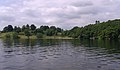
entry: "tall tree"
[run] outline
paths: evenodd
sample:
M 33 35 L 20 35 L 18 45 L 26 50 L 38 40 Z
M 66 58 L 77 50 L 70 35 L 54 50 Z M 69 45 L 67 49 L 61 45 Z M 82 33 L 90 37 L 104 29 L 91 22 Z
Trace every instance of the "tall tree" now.
M 26 28 L 26 26 L 24 24 L 22 27 L 22 32 L 24 32 Z
M 26 29 L 30 29 L 30 27 L 28 23 L 26 26 Z
M 12 32 L 13 30 L 13 26 L 12 25 L 8 25 L 8 32 Z
M 4 27 L 3 30 L 3 32 L 8 32 L 8 27 Z

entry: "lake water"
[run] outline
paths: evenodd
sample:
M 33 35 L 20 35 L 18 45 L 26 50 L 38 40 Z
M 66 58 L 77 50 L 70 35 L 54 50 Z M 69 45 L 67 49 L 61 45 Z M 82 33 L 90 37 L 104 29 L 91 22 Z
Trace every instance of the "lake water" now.
M 120 44 L 119 40 L 80 40 L 23 40 L 25 39 L 19 40 L 11 40 L 9 39 L 3 40 L 1 38 L 0 43 L 0 70 L 120 70 Z

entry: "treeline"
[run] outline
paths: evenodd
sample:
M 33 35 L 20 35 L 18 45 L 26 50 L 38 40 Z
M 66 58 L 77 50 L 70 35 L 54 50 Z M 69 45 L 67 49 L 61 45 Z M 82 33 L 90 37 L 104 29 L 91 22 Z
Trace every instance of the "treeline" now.
M 84 27 L 75 27 L 72 29 L 68 31 L 65 31 L 65 35 L 76 38 L 80 38 L 93 39 L 99 39 L 97 38 L 102 39 L 116 39 L 120 38 L 120 19 L 117 19 L 113 20 L 109 20 L 106 22 L 101 22 L 100 24 L 100 21 L 96 21 L 95 24 L 90 24 Z
M 48 27 L 50 26 L 41 26 L 37 28 L 34 24 L 30 25 L 26 24 L 28 25 L 24 25 L 21 27 L 14 26 L 14 27 L 11 25 L 9 25 L 5 27 L 4 28 L 2 32 L 3 33 L 9 32 L 13 32 L 17 33 L 13 35 L 19 34 L 17 35 L 24 35 L 28 37 L 34 35 L 39 38 L 42 38 L 44 36 L 66 36 L 74 38 L 78 38 L 81 39 L 79 38 L 92 39 L 107 39 L 105 38 L 110 39 L 116 39 L 120 38 L 120 19 L 116 19 L 114 20 L 109 20 L 106 22 L 104 22 L 96 21 L 95 24 L 90 24 L 86 26 L 82 27 L 73 27 L 72 29 L 68 30 L 64 30 L 58 27 L 52 26 Z
M 44 36 L 61 36 L 63 31 L 64 30 L 58 27 L 52 26 L 48 27 L 50 26 L 41 26 L 37 28 L 38 27 L 33 24 L 32 25 L 26 24 L 28 25 L 23 25 L 22 27 L 14 26 L 14 27 L 11 25 L 7 25 L 9 26 L 4 27 L 2 33 L 6 33 L 10 32 L 8 33 L 13 32 L 17 35 L 24 35 L 28 37 L 29 38 L 30 36 L 34 36 L 32 35 L 39 37 L 37 38 L 42 38 Z

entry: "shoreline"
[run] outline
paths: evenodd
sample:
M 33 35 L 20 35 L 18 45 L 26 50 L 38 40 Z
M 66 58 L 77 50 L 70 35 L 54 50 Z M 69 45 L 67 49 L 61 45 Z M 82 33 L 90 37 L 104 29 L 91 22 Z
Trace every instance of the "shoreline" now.
M 38 38 L 34 35 L 33 36 L 29 36 L 29 39 L 75 39 L 71 37 L 68 37 L 68 36 L 43 36 L 43 38 Z M 18 39 L 28 39 L 28 37 L 24 35 L 18 35 L 19 38 Z M 0 34 L 0 40 L 1 38 L 7 38 L 4 35 L 6 34 Z M 12 38 L 11 36 L 10 38 Z M 17 38 L 16 39 L 17 39 Z

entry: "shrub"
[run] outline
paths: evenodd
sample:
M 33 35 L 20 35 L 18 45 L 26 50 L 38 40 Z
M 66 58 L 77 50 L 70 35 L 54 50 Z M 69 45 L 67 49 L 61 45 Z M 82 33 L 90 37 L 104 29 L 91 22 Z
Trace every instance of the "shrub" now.
M 12 34 L 12 38 L 15 39 L 19 38 L 18 34 L 19 33 L 15 32 Z
M 29 30 L 25 30 L 24 33 L 26 37 L 27 35 L 28 39 L 31 35 L 31 32 Z
M 36 36 L 38 39 L 43 38 L 43 34 L 41 33 L 37 33 Z
M 11 35 L 7 33 L 6 35 L 5 33 L 5 38 L 11 38 Z

